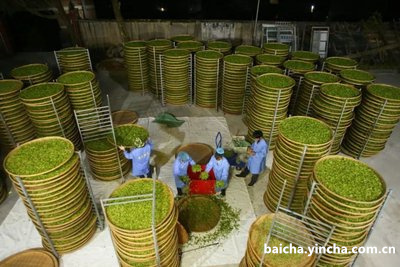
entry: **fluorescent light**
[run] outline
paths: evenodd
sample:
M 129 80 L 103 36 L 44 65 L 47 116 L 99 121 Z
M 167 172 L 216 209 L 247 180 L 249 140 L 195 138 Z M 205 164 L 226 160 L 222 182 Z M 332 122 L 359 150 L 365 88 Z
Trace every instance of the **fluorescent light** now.
M 313 13 L 315 6 L 313 5 L 311 5 L 311 13 Z

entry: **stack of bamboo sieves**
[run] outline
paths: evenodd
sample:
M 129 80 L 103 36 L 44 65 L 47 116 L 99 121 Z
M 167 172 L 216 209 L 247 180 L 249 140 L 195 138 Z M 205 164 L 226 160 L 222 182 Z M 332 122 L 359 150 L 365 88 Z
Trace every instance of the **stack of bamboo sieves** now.
M 355 86 L 355 87 L 360 89 L 360 90 L 364 88 L 368 85 L 374 82 L 375 78 L 374 75 L 373 75 L 366 71 L 351 69 L 347 69 L 345 70 L 341 70 L 339 74 L 342 82 L 345 83 Z
M 319 61 L 320 57 L 317 53 L 315 53 L 307 51 L 295 51 L 291 52 L 291 59 L 294 60 L 300 60 L 309 62 L 315 64 Z
M 263 46 L 263 52 L 267 54 L 274 55 L 283 56 L 281 57 L 287 58 L 289 54 L 289 49 L 290 49 L 289 45 L 281 43 L 265 43 Z
M 194 37 L 189 35 L 178 35 L 176 36 L 172 36 L 174 37 L 170 38 L 173 43 L 175 47 L 181 42 L 190 41 L 194 40 Z
M 278 67 L 282 67 L 282 65 L 285 60 L 285 58 L 281 56 L 266 54 L 260 54 L 256 56 L 256 64 L 259 65 L 268 65 Z
M 305 61 L 299 60 L 288 60 L 284 62 L 283 67 L 284 65 L 286 75 L 290 76 L 291 77 L 295 80 L 296 84 L 293 88 L 293 91 L 291 99 L 289 106 L 289 111 L 293 116 L 295 106 L 298 96 L 299 92 L 299 88 L 301 84 L 303 78 L 306 73 L 314 70 L 315 69 L 315 65 L 313 63 Z
M 0 80 L 0 111 L 1 115 L 0 126 L 0 143 L 9 148 L 10 148 L 28 141 L 34 139 L 36 135 L 32 123 L 29 118 L 19 97 L 20 90 L 23 88 L 23 81 L 8 79 L 4 80 Z
M 39 83 L 51 81 L 52 79 L 52 72 L 48 65 L 44 64 L 27 64 L 29 65 L 25 65 L 12 69 L 10 74 L 14 79 L 21 80 L 26 85 L 31 85 Z
M 244 100 L 246 89 L 250 86 L 249 81 L 249 71 L 252 65 L 252 58 L 248 56 L 242 55 L 229 55 L 224 57 L 223 64 L 223 68 L 222 99 L 222 108 L 224 112 L 232 114 L 241 114 L 243 109 Z
M 244 112 L 246 116 L 244 120 L 247 125 L 248 121 L 248 112 L 249 108 L 254 104 L 252 104 L 251 93 L 254 89 L 255 91 L 256 79 L 257 77 L 263 74 L 271 73 L 275 73 L 282 74 L 283 70 L 273 66 L 263 65 L 255 65 L 257 66 L 253 66 L 250 70 L 250 90 L 247 91 L 245 98 L 245 102 L 244 106 L 245 108 Z
M 219 94 L 221 86 L 220 73 L 221 75 L 222 62 L 223 54 L 219 52 L 211 50 L 207 50 L 203 51 L 196 52 L 195 73 L 195 102 L 197 106 L 208 108 L 213 108 L 217 106 L 219 101 Z
M 126 159 L 121 150 L 117 149 L 115 145 L 111 144 L 106 138 L 85 142 L 85 149 L 87 156 L 92 175 L 96 179 L 100 180 L 107 181 L 113 180 L 121 178 L 121 175 L 124 176 L 129 172 L 130 168 L 130 162 Z
M 307 211 L 307 216 L 327 224 L 336 226 L 335 227 L 327 247 L 331 247 L 335 244 L 340 247 L 346 247 L 351 252 L 352 247 L 359 247 L 364 245 L 373 224 L 386 197 L 386 186 L 385 182 L 377 172 L 362 162 L 350 158 L 339 156 L 327 156 L 316 162 L 310 181 L 318 183 L 313 192 L 309 207 Z M 327 253 L 322 255 L 319 263 L 323 266 L 351 266 L 356 254 L 351 253 L 341 254 L 335 253 Z
M 30 86 L 23 90 L 19 96 L 32 122 L 37 134 L 39 137 L 50 136 L 62 136 L 70 140 L 74 143 L 76 149 L 81 150 L 81 143 L 79 134 L 72 110 L 70 102 L 62 84 L 50 82 L 48 83 L 42 83 Z
M 63 74 L 56 80 L 60 83 L 63 84 L 66 91 L 69 99 L 74 110 L 80 110 L 85 109 L 96 108 L 102 105 L 101 91 L 99 87 L 99 83 L 96 78 L 94 73 L 90 71 L 74 71 Z
M 224 56 L 231 54 L 232 45 L 228 42 L 222 41 L 209 41 L 207 44 L 207 49 L 216 51 L 220 52 L 224 54 Z
M 343 57 L 329 57 L 325 59 L 323 70 L 331 73 L 338 74 L 341 70 L 350 69 L 356 69 L 358 64 L 355 60 L 349 58 Z
M 312 71 L 304 74 L 304 78 L 301 83 L 300 88 L 298 89 L 298 93 L 294 98 L 292 103 L 293 108 L 292 115 L 300 115 L 305 116 L 312 115 L 312 103 L 314 98 L 318 95 L 320 86 L 325 83 L 334 83 L 339 81 L 339 79 L 336 75 L 324 72 L 316 71 Z
M 347 129 L 351 124 L 354 117 L 354 110 L 361 102 L 361 92 L 354 87 L 350 85 L 335 83 L 328 83 L 321 86 L 319 95 L 313 100 L 313 105 L 314 117 L 323 121 L 329 125 L 333 131 L 333 139 L 329 154 L 337 154 L 340 150 L 340 146 L 341 144 Z
M 314 253 L 311 257 L 305 254 L 288 253 L 290 254 L 278 253 L 273 253 L 265 254 L 264 259 L 263 256 L 265 243 L 273 222 L 276 214 L 266 214 L 257 218 L 250 227 L 246 251 L 244 256 L 239 266 L 242 267 L 254 267 L 258 266 L 267 267 L 295 266 L 298 267 L 310 267 L 315 265 L 316 257 Z M 309 242 L 311 246 L 315 245 L 310 241 L 310 233 L 306 230 L 306 226 L 288 215 L 278 215 L 281 216 L 285 216 L 285 220 L 290 220 L 292 225 L 293 224 L 299 227 L 296 229 L 292 229 L 288 228 L 288 231 L 292 232 L 298 236 L 303 242 Z M 289 248 L 290 245 L 297 246 L 288 242 L 288 241 L 275 236 L 272 234 L 267 246 L 271 248 L 271 252 L 276 247 Z M 285 225 L 280 225 L 280 227 L 285 227 Z
M 111 231 L 111 235 L 119 262 L 123 266 L 157 266 L 156 259 L 155 245 L 152 232 L 152 200 L 144 201 L 105 207 L 105 216 Z M 157 180 L 156 182 L 155 203 L 155 229 L 158 247 L 158 253 L 160 261 L 160 266 L 165 266 L 178 267 L 180 263 L 178 252 L 178 238 L 176 225 L 178 217 L 178 210 L 175 205 L 172 192 L 167 185 Z M 153 180 L 145 178 L 132 180 L 123 184 L 110 195 L 110 198 L 125 197 L 133 196 L 139 199 L 141 194 L 149 194 L 151 197 L 153 190 Z
M 185 49 L 193 53 L 203 50 L 204 46 L 202 42 L 196 41 L 183 41 L 178 43 L 177 48 L 184 49 Z
M 165 39 L 154 39 L 146 43 L 147 54 L 148 58 L 149 70 L 150 85 L 151 91 L 157 98 L 161 98 L 161 76 L 162 54 L 167 50 L 172 48 L 172 41 Z
M 356 110 L 356 115 L 351 126 L 347 132 L 342 146 L 342 150 L 344 153 L 354 157 L 366 157 L 374 155 L 384 149 L 386 143 L 390 137 L 393 130 L 396 126 L 400 118 L 400 88 L 384 84 L 370 84 L 363 93 L 363 99 L 361 104 Z
M 130 42 L 125 42 L 123 46 L 124 50 L 124 57 L 125 67 L 127 71 L 128 77 L 128 81 L 129 89 L 133 91 L 147 91 L 149 86 L 149 74 L 148 53 L 146 49 L 146 42 L 142 41 L 128 41 Z
M 294 116 L 282 121 L 279 126 L 279 133 L 274 151 L 274 157 L 271 171 L 269 177 L 267 188 L 264 195 L 264 203 L 270 211 L 275 211 L 283 189 L 281 205 L 287 207 L 296 212 L 302 213 L 306 199 L 306 195 L 309 177 L 317 160 L 328 154 L 332 139 L 332 132 L 328 125 L 314 118 L 298 116 Z M 286 187 L 282 187 L 286 179 Z
M 57 51 L 58 62 L 62 73 L 73 71 L 80 71 L 78 70 L 87 71 L 92 71 L 91 61 L 89 53 L 87 49 L 82 47 L 69 47 L 61 50 Z
M 249 56 L 254 58 L 258 55 L 262 53 L 262 49 L 258 47 L 250 45 L 241 45 L 237 47 L 236 46 L 235 53 L 238 54 Z
M 42 238 L 42 244 L 47 250 L 51 250 L 51 245 L 45 236 L 33 209 L 24 193 L 23 187 L 18 180 L 19 176 L 27 192 L 29 197 L 37 211 L 39 217 L 57 252 L 61 254 L 75 250 L 83 246 L 94 234 L 96 230 L 96 218 L 92 210 L 93 205 L 89 195 L 85 180 L 82 175 L 79 156 L 74 153 L 74 144 L 67 139 L 59 137 L 44 137 L 26 143 L 12 150 L 5 159 L 4 167 L 26 208 L 27 212 Z
M 270 149 L 274 149 L 279 123 L 287 117 L 288 106 L 292 92 L 292 89 L 296 82 L 291 78 L 282 74 L 272 73 L 267 74 L 264 74 L 257 77 L 251 88 L 251 95 L 247 111 L 248 134 L 246 138 L 249 142 L 253 140 L 252 134 L 254 130 L 262 130 L 266 139 L 268 140 Z
M 163 88 L 165 93 L 165 97 L 166 103 L 174 105 L 181 105 L 189 103 L 190 89 L 190 80 L 191 82 L 190 73 L 190 51 L 183 49 L 171 49 L 164 52 L 163 55 L 162 71 L 163 77 Z

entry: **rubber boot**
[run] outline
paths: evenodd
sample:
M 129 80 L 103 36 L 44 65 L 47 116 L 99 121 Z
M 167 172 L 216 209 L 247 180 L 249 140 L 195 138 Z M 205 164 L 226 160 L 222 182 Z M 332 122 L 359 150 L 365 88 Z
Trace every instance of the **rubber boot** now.
M 221 191 L 221 195 L 224 196 L 226 195 L 226 189 L 222 189 Z
M 241 173 L 236 176 L 239 177 L 245 177 L 249 174 L 249 170 L 246 166 Z
M 180 196 L 182 196 L 183 192 L 182 193 L 182 188 L 177 188 L 178 194 Z
M 259 175 L 260 174 L 253 174 L 251 178 L 251 180 L 249 184 L 248 185 L 248 186 L 252 186 L 257 182 Z

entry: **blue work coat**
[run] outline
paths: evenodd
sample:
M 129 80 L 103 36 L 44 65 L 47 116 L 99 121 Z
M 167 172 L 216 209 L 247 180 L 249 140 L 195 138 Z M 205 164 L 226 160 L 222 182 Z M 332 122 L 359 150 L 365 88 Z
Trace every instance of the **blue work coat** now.
M 252 149 L 255 154 L 250 156 L 248 160 L 247 167 L 249 170 L 251 174 L 258 174 L 265 170 L 267 152 L 268 150 L 268 146 L 267 142 L 263 139 L 261 139 L 257 142 L 256 140 L 251 146 Z
M 134 176 L 138 176 L 142 175 L 147 176 L 149 172 L 149 163 L 150 159 L 151 151 L 153 147 L 153 143 L 149 140 L 143 147 L 139 148 L 132 149 L 130 152 L 124 151 L 124 155 L 127 159 L 131 159 L 132 161 L 132 175 Z
M 196 164 L 189 155 L 189 160 L 188 160 L 184 162 L 182 161 L 178 158 L 175 159 L 173 166 L 173 176 L 175 180 L 176 186 L 177 188 L 181 188 L 185 186 L 185 183 L 180 180 L 181 175 L 182 176 L 186 176 L 188 175 L 187 173 L 188 165 L 194 165 Z
M 227 159 L 224 157 L 219 161 L 216 160 L 215 156 L 212 156 L 206 167 L 205 172 L 209 172 L 212 168 L 217 181 L 224 181 L 224 187 L 222 188 L 216 188 L 219 192 L 219 190 L 227 188 L 228 184 L 228 180 L 229 170 L 230 165 Z

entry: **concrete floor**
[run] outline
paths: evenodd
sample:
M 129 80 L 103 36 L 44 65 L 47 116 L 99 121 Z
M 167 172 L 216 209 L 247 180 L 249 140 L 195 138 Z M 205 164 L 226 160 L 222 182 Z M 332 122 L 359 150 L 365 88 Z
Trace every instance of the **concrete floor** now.
M 97 74 L 104 96 L 108 94 L 112 110 L 128 109 L 137 111 L 141 117 L 155 116 L 162 111 L 168 111 L 178 116 L 225 116 L 232 135 L 243 135 L 247 133 L 247 129 L 240 116 L 229 115 L 213 109 L 206 109 L 188 105 L 182 106 L 163 106 L 149 94 L 141 95 L 141 93 L 128 91 L 126 76 L 121 64 L 115 61 L 111 69 L 109 64 L 97 64 Z M 367 244 L 371 246 L 377 246 L 379 250 L 384 246 L 394 246 L 396 250 L 400 250 L 400 161 L 400 125 L 398 125 L 391 137 L 384 151 L 374 157 L 361 159 L 379 172 L 384 178 L 389 188 L 394 189 L 389 199 L 380 219 Z M 46 62 L 54 68 L 56 67 L 54 59 L 50 53 L 42 53 L 32 55 L 20 54 L 10 60 L 0 62 L 0 71 L 7 75 L 12 67 L 33 62 Z M 373 255 L 361 255 L 355 266 L 373 267 L 378 266 L 398 266 L 400 262 L 400 257 L 399 253 L 392 255 L 377 254 Z M 256 185 L 248 189 L 253 206 L 257 216 L 268 212 L 262 199 L 267 183 L 268 172 L 263 174 Z M 394 71 L 386 70 L 384 71 L 371 71 L 377 76 L 377 82 L 400 86 L 400 75 Z M 10 197 L 0 208 L 0 224 L 12 207 L 17 197 L 15 193 L 11 193 Z M 270 168 L 272 162 L 272 155 L 269 156 L 267 164 Z M 219 129 L 215 129 L 216 134 Z

